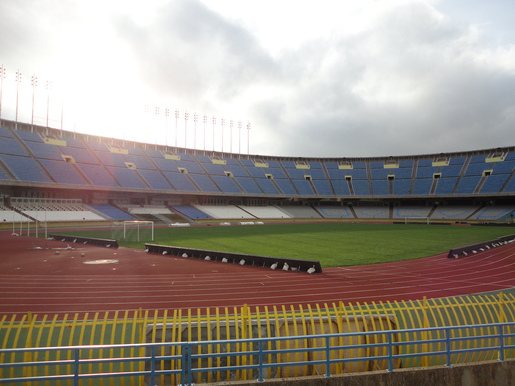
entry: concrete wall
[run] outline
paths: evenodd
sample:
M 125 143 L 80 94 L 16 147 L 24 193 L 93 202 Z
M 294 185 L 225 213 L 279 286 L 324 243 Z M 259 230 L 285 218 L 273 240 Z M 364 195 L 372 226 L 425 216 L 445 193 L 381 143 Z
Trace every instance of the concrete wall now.
M 500 386 L 515 386 L 515 360 L 511 359 L 504 362 L 495 361 L 481 362 L 473 364 L 457 365 L 449 368 L 442 366 L 412 369 L 404 369 L 389 373 L 385 371 L 376 371 L 357 374 L 344 374 L 326 378 L 322 376 L 280 379 L 276 379 L 259 383 L 255 381 L 221 382 L 215 385 L 220 386 L 224 385 L 238 386 L 243 385 L 276 386 L 280 385 L 303 386 L 395 386 L 407 385 L 428 386 L 442 385 L 449 386 L 481 386 L 485 385 Z

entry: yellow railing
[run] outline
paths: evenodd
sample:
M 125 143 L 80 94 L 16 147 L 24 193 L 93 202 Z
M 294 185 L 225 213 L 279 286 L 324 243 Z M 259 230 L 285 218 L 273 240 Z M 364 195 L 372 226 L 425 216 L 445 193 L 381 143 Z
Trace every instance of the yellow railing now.
M 503 322 L 515 320 L 515 295 L 502 293 L 494 296 L 474 296 L 410 301 L 348 304 L 329 304 L 251 307 L 247 306 L 228 308 L 152 311 L 146 310 L 97 313 L 84 315 L 42 316 L 32 314 L 0 316 L 0 344 L 2 348 L 12 348 L 107 344 L 177 342 L 256 338 L 271 336 L 279 337 L 368 331 L 376 331 Z M 331 373 L 357 372 L 387 368 L 387 361 L 373 359 L 386 353 L 386 348 L 356 349 L 335 350 L 332 356 L 349 358 L 366 357 L 371 358 L 366 362 L 351 362 L 331 366 Z M 323 374 L 322 366 L 308 364 L 312 360 L 320 360 L 324 354 L 314 352 L 305 354 L 293 353 L 275 357 L 269 356 L 268 362 L 306 362 L 306 365 L 268 369 L 267 378 L 301 376 Z M 198 374 L 197 383 L 230 380 L 246 380 L 255 378 L 250 370 L 229 370 Z M 215 367 L 245 364 L 251 359 L 245 356 L 235 356 L 222 359 L 199 359 L 194 367 Z M 103 365 L 88 364 L 89 368 L 106 372 L 128 371 L 143 370 L 146 364 L 122 363 Z M 89 351 L 89 358 L 122 357 L 135 356 L 134 349 L 99 349 Z M 478 353 L 458 355 L 452 358 L 453 364 L 497 359 L 494 351 L 483 351 Z M 418 359 L 398 360 L 394 368 L 445 364 L 444 359 L 422 357 Z M 253 348 L 243 343 L 206 346 L 206 352 L 237 352 Z M 315 338 L 278 343 L 283 348 L 319 347 L 324 343 Z M 63 365 L 53 374 L 45 367 L 27 368 L 20 376 L 65 374 L 70 370 L 70 366 Z M 366 342 L 364 337 L 340 339 L 339 346 L 386 342 L 386 335 L 375 335 L 372 342 Z M 68 358 L 51 357 L 39 358 L 36 353 L 19 358 L 8 358 L 11 362 L 71 359 L 71 352 Z M 467 341 L 465 349 L 490 346 L 488 339 Z M 426 344 L 411 349 L 421 353 L 444 349 L 437 343 L 430 347 Z M 421 332 L 417 339 L 445 338 L 437 333 Z M 180 362 L 161 361 L 161 369 L 180 366 Z M 394 338 L 400 342 L 413 338 L 399 333 Z M 467 335 L 489 334 L 489 331 L 475 331 L 471 329 Z M 120 378 L 121 384 L 134 385 L 133 379 Z M 93 384 L 112 384 L 111 380 L 98 379 Z M 174 384 L 175 380 L 162 378 L 161 384 L 169 383 Z M 5 376 L 15 376 L 15 369 L 10 369 Z M 158 355 L 175 355 L 181 353 L 163 352 Z M 514 357 L 514 352 L 508 352 L 506 357 Z M 408 353 L 404 347 L 398 353 Z

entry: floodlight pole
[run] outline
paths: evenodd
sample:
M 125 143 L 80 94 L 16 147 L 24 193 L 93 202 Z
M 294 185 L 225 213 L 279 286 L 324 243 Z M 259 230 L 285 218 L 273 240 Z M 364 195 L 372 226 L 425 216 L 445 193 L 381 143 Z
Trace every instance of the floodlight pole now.
M 242 123 L 240 120 L 238 123 L 238 131 L 239 129 L 238 138 L 238 143 L 239 147 L 238 148 L 238 153 L 241 154 L 241 133 Z
M 33 90 L 32 97 L 32 111 L 31 128 L 31 132 L 33 132 L 34 118 L 35 100 L 35 88 L 37 85 L 37 77 L 34 75 L 33 74 L 31 78 L 32 92 Z
M 224 150 L 224 132 L 225 120 L 223 117 L 221 120 L 222 133 L 221 140 L 222 138 L 221 150 L 223 156 Z
M 204 152 L 206 149 L 206 125 L 208 117 L 205 114 L 203 117 L 203 125 L 204 129 L 203 140 L 204 145 L 203 148 Z
M 155 109 L 156 125 L 155 132 L 156 130 L 156 136 L 155 141 L 156 139 L 156 146 L 158 143 L 158 117 L 160 112 L 160 108 L 156 106 Z
M 232 120 L 230 120 L 230 153 L 232 153 L 233 134 L 233 129 L 234 121 Z
M 178 140 L 178 124 L 179 112 L 176 108 L 175 113 L 176 124 L 175 135 L 175 147 L 177 150 Z
M 168 123 L 167 125 L 169 114 L 169 108 L 166 108 L 165 111 L 165 143 L 168 148 Z
M 22 75 L 20 71 L 18 70 L 16 73 L 17 92 L 16 93 L 16 106 L 15 123 L 15 127 L 17 130 L 18 116 L 18 109 L 19 91 L 19 84 L 21 83 Z
M 1 120 L 2 104 L 2 100 L 3 82 L 4 77 L 5 79 L 6 70 L 2 63 L 2 65 L 0 67 L 0 118 Z
M 194 115 L 194 144 L 193 148 L 196 149 L 196 136 L 197 138 L 196 129 L 196 125 L 198 121 L 198 116 L 195 112 Z
M 248 149 L 248 153 L 250 156 L 250 134 L 251 124 L 249 121 L 247 125 L 248 134 L 247 138 L 248 146 L 247 145 Z
M 215 150 L 215 129 L 216 121 L 216 117 L 213 116 L 212 120 L 213 126 L 213 153 Z
M 51 81 L 46 80 L 47 96 L 47 113 L 46 126 L 48 129 L 49 125 L 49 107 L 50 93 L 51 85 L 52 85 Z
M 184 118 L 185 120 L 185 142 L 184 147 L 186 150 L 187 144 L 187 122 L 189 118 L 189 116 L 188 112 L 185 112 Z

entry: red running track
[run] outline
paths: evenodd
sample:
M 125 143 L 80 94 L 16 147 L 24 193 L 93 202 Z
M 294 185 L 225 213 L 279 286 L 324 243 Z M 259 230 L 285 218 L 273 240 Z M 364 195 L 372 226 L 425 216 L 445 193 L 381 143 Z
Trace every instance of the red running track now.
M 22 314 L 28 312 L 40 314 L 54 314 L 133 310 L 142 309 L 163 310 L 241 306 L 245 304 L 252 306 L 328 303 L 395 301 L 454 296 L 515 288 L 515 243 L 458 259 L 448 259 L 445 254 L 402 262 L 348 267 L 326 268 L 322 274 L 287 272 L 233 264 L 145 253 L 144 251 L 124 248 L 112 249 L 83 245 L 71 244 L 72 249 L 67 249 L 69 243 L 26 237 L 11 236 L 9 232 L 0 232 L 0 314 Z M 85 264 L 97 260 L 118 260 L 105 264 Z

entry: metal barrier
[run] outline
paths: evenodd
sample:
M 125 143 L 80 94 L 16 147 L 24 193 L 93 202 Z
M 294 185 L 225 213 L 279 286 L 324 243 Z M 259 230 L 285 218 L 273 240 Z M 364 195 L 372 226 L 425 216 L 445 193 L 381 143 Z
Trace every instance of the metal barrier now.
M 444 357 L 446 367 L 460 362 L 459 355 L 487 351 L 497 352 L 497 360 L 503 361 L 507 358 L 514 358 L 515 340 L 515 322 L 485 324 L 367 332 L 244 339 L 217 340 L 198 342 L 76 346 L 4 349 L 0 350 L 1 361 L 0 366 L 4 373 L 4 378 L 0 380 L 0 384 L 11 384 L 20 382 L 73 381 L 73 385 L 80 385 L 82 380 L 118 378 L 122 377 L 139 380 L 139 384 L 148 383 L 155 386 L 157 377 L 166 377 L 165 384 L 193 385 L 194 374 L 237 370 L 251 373 L 251 378 L 261 383 L 265 378 L 265 370 L 280 367 L 305 366 L 306 362 L 297 358 L 321 352 L 321 358 L 308 362 L 312 366 L 323 365 L 325 377 L 330 377 L 336 372 L 331 372 L 332 365 L 343 364 L 347 362 L 369 361 L 371 357 L 365 356 L 345 358 L 345 350 L 362 349 L 366 353 L 379 348 L 386 354 L 374 357 L 375 360 L 387 360 L 389 373 L 395 371 L 394 362 L 405 358 Z M 107 364 L 112 371 L 113 365 L 121 362 L 144 363 L 144 370 L 103 373 L 92 371 L 93 366 Z M 292 348 L 281 343 L 311 340 L 321 340 L 325 343 L 317 347 Z M 124 358 L 117 358 L 113 350 L 128 350 L 139 354 Z M 220 352 L 213 347 L 230 344 L 240 348 L 233 352 Z M 465 349 L 461 348 L 466 341 L 484 341 L 489 343 Z M 275 364 L 269 360 L 270 356 L 286 356 L 289 360 Z M 409 335 L 415 339 L 397 341 L 394 337 L 399 333 Z M 228 358 L 239 357 L 235 365 L 227 365 Z M 171 369 L 159 369 L 163 362 L 170 362 Z M 169 349 L 170 355 L 157 355 L 158 350 Z M 109 358 L 103 358 L 100 350 L 110 350 Z M 45 375 L 37 375 L 38 367 L 45 367 Z M 353 340 L 359 344 L 341 344 L 343 340 Z M 419 339 L 415 337 L 427 335 L 437 336 L 433 338 Z M 471 330 L 487 333 L 468 335 Z M 45 355 L 45 360 L 38 361 L 36 357 Z M 94 351 L 101 353 L 98 357 L 91 356 Z M 49 360 L 49 355 L 55 355 L 56 360 Z M 15 371 L 22 372 L 22 376 L 15 376 Z M 25 360 L 21 362 L 14 360 L 21 357 Z M 69 359 L 60 359 L 61 354 Z M 11 361 L 5 361 L 10 354 Z M 377 336 L 385 338 L 378 341 Z M 65 369 L 65 374 L 59 375 Z

